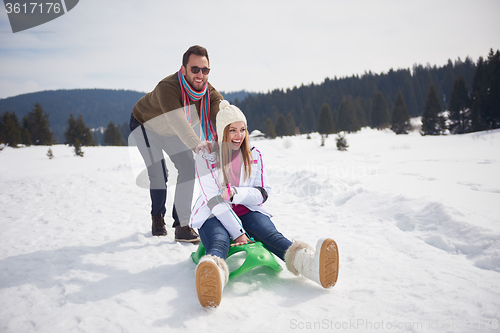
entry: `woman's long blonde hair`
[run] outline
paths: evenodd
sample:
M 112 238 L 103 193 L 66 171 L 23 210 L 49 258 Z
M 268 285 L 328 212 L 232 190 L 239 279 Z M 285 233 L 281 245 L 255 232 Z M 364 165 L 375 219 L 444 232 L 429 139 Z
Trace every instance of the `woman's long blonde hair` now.
M 224 128 L 222 144 L 219 148 L 220 152 L 220 163 L 219 165 L 222 171 L 224 184 L 222 185 L 226 185 L 229 183 L 230 175 L 232 171 L 231 162 L 232 157 L 234 152 L 230 144 L 230 124 Z M 245 125 L 245 137 L 240 147 L 240 150 L 242 157 L 244 167 L 245 179 L 249 178 L 251 173 L 252 155 L 250 145 L 250 141 L 248 131 Z

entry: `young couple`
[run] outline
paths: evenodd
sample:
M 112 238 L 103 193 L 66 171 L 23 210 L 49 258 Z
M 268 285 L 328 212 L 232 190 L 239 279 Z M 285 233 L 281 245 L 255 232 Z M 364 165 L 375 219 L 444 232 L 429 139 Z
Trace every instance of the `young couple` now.
M 216 117 L 217 141 L 213 143 L 209 153 L 200 151 L 196 157 L 196 175 L 200 188 L 200 194 L 192 210 L 189 227 L 197 228 L 203 244 L 206 249 L 206 255 L 201 258 L 196 269 L 195 280 L 199 302 L 204 307 L 217 307 L 221 301 L 223 289 L 228 280 L 229 270 L 225 261 L 230 246 L 246 244 L 251 238 L 262 243 L 266 248 L 286 263 L 287 268 L 295 275 L 302 275 L 316 282 L 325 288 L 333 287 L 337 281 L 339 257 L 337 245 L 333 239 L 327 238 L 318 240 L 315 249 L 301 241 L 292 242 L 281 234 L 270 219 L 270 214 L 263 206 L 269 195 L 270 189 L 262 156 L 259 150 L 251 146 L 245 116 L 237 107 L 222 100 Z

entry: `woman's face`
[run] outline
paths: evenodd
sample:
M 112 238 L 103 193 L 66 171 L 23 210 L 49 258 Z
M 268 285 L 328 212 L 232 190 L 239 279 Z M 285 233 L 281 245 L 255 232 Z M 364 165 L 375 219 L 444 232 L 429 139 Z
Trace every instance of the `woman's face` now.
M 238 122 L 234 122 L 229 125 L 229 135 L 230 145 L 233 150 L 238 150 L 243 142 L 246 136 L 246 126 L 244 122 L 242 121 L 236 121 Z

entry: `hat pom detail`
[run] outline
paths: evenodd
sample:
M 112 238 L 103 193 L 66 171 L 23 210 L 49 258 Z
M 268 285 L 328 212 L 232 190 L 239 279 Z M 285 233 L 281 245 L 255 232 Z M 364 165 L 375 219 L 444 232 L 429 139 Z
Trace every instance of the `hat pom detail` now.
M 219 109 L 220 110 L 221 110 L 231 105 L 230 104 L 227 100 L 223 100 L 220 102 Z

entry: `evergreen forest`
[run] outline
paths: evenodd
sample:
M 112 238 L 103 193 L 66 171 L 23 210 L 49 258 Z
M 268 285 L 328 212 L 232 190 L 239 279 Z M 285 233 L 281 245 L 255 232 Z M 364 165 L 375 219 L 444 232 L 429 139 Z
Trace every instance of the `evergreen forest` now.
M 400 135 L 406 132 L 405 118 L 423 116 L 429 96 L 429 89 L 433 91 L 431 95 L 436 98 L 432 112 L 436 112 L 441 118 L 436 117 L 434 126 L 446 126 L 436 122 L 443 121 L 451 125 L 450 133 L 462 133 L 496 128 L 500 127 L 500 51 L 491 51 L 486 59 L 480 57 L 476 63 L 471 59 L 450 61 L 443 67 L 415 65 L 412 69 L 390 70 L 386 73 L 376 74 L 369 72 L 361 76 L 354 76 L 342 78 L 326 78 L 322 84 L 303 85 L 287 89 L 277 89 L 264 94 L 252 94 L 241 100 L 231 101 L 246 114 L 250 130 L 258 128 L 267 134 L 272 125 L 283 127 L 283 119 L 293 119 L 295 126 L 288 126 L 286 135 L 316 132 L 321 125 L 318 119 L 326 103 L 332 112 L 335 126 L 333 133 L 343 131 L 352 132 L 366 126 L 379 129 L 389 127 L 396 129 Z M 393 124 L 393 111 L 397 111 L 396 120 L 402 118 L 402 124 Z M 433 134 L 444 133 L 444 128 L 441 128 Z M 276 136 L 281 134 L 276 129 Z

